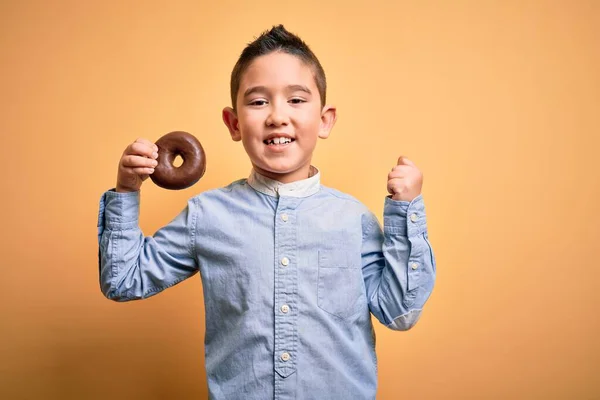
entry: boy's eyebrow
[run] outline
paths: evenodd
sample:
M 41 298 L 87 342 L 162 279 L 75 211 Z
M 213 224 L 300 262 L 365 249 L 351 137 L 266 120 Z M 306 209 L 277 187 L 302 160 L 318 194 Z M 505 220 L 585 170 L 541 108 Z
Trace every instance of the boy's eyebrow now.
M 246 97 L 254 93 L 261 92 L 268 92 L 268 89 L 264 86 L 255 86 L 248 88 L 244 93 L 243 97 Z M 302 91 L 307 93 L 308 94 L 312 94 L 311 90 L 306 86 L 302 85 L 289 85 L 288 84 L 287 89 L 291 91 Z
M 312 94 L 312 93 L 308 87 L 303 85 L 289 85 L 288 88 L 291 91 L 302 91 L 307 93 L 308 94 Z
M 259 92 L 266 92 L 266 88 L 263 86 L 255 86 L 247 89 L 244 93 L 243 97 L 246 97 L 254 93 Z

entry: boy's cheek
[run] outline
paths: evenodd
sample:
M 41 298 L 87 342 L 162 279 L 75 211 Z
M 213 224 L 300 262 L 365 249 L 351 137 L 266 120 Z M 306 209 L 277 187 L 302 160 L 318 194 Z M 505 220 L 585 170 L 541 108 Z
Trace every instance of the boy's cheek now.
M 262 124 L 261 120 L 262 121 L 264 121 L 264 119 L 260 113 L 256 112 L 245 112 L 239 114 L 239 122 L 240 128 L 245 127 L 245 128 L 252 127 Z

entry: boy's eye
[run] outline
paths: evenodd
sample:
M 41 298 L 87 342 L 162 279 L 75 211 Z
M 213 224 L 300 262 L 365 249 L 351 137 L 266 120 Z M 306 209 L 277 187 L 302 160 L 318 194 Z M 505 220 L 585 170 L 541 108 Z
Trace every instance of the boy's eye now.
M 298 104 L 306 102 L 306 100 L 299 98 L 294 98 L 289 101 L 293 104 Z
M 249 105 L 256 106 L 261 106 L 267 104 L 267 101 L 265 100 L 254 100 L 249 103 Z

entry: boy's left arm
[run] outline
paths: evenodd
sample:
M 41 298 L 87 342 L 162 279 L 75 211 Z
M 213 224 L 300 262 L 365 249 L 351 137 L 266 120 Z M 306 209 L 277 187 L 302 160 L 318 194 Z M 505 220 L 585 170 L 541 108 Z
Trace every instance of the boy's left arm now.
M 388 190 L 392 196 L 386 198 L 384 209 L 384 222 L 383 233 L 375 216 L 371 213 L 363 217 L 363 234 L 362 257 L 363 273 L 370 310 L 381 323 L 394 330 L 408 330 L 418 321 L 423 308 L 433 289 L 436 269 L 435 258 L 428 238 L 425 209 L 421 191 L 423 177 L 418 168 L 409 160 L 404 157 L 400 157 L 397 164 L 388 175 Z

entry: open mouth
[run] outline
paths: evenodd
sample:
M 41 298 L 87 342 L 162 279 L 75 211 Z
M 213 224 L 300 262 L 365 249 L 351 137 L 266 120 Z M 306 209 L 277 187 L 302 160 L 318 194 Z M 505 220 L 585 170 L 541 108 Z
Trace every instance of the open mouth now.
M 291 138 L 285 137 L 278 137 L 270 139 L 269 139 L 262 141 L 267 145 L 282 145 L 291 143 L 295 141 L 296 140 Z

